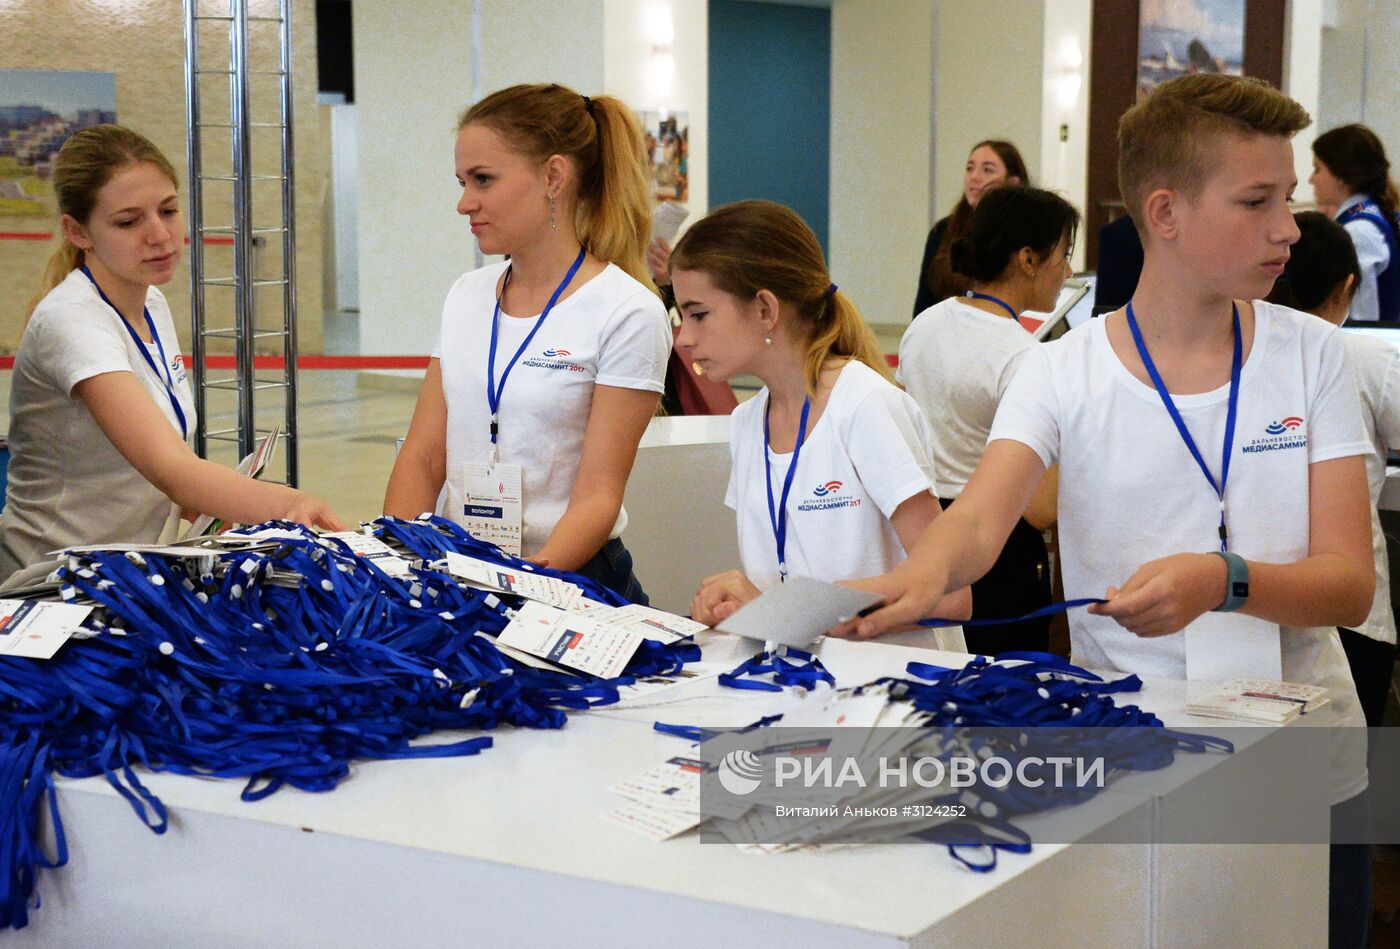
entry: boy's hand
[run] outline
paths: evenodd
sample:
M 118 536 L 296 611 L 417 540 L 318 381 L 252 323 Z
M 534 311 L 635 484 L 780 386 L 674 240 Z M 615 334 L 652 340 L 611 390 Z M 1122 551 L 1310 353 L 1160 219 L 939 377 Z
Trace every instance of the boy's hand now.
M 692 602 L 691 618 L 708 626 L 713 626 L 727 618 L 745 604 L 761 595 L 761 591 L 739 570 L 730 570 L 704 579 Z
M 1108 616 L 1136 635 L 1150 637 L 1175 633 L 1204 613 L 1220 605 L 1226 598 L 1228 570 L 1225 560 L 1212 554 L 1183 553 L 1152 561 L 1139 568 L 1121 588 L 1108 588 L 1107 603 L 1090 605 L 1089 613 Z
M 828 631 L 828 635 L 839 638 L 860 639 L 871 639 L 889 631 L 913 628 L 918 620 L 934 614 L 936 605 L 942 597 L 944 583 L 925 572 L 916 572 L 909 568 L 907 559 L 887 574 L 877 577 L 851 581 L 840 581 L 840 585 L 881 595 L 885 600 L 880 607 L 869 614 L 840 625 Z

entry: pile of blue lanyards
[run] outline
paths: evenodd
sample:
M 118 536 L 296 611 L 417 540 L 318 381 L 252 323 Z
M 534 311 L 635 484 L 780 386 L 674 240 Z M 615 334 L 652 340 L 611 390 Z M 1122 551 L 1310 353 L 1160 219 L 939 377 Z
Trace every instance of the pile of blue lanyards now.
M 618 686 L 640 676 L 673 674 L 701 655 L 694 644 L 644 641 L 621 679 L 609 681 L 536 669 L 503 655 L 484 634 L 499 635 L 520 598 L 467 588 L 430 565 L 451 551 L 567 579 L 592 599 L 618 606 L 622 599 L 582 577 L 525 565 L 441 518 L 407 521 L 385 518 L 374 523 L 374 535 L 424 561 L 409 581 L 392 578 L 342 544 L 289 525 L 263 525 L 285 532 L 272 546 L 192 558 L 117 552 L 76 554 L 60 572 L 64 598 L 97 603 L 86 624 L 94 636 L 69 641 L 51 661 L 0 657 L 0 926 L 26 926 L 39 870 L 63 865 L 68 855 L 52 776 L 104 776 L 156 834 L 167 829 L 167 811 L 132 768 L 246 780 L 242 799 L 255 801 L 287 785 L 307 791 L 330 791 L 348 773 L 351 760 L 474 755 L 493 743 L 485 735 L 438 743 L 414 743 L 438 729 L 484 730 L 501 725 L 559 729 L 568 710 L 616 702 Z M 47 855 L 39 843 L 45 810 L 52 824 L 56 852 Z
M 995 868 L 998 850 L 1021 853 L 1030 851 L 1031 838 L 1012 823 L 1012 819 L 1085 802 L 1101 790 L 1092 782 L 1082 786 L 1057 781 L 1050 760 L 1102 761 L 1105 779 L 1131 771 L 1142 772 L 1169 767 L 1178 752 L 1233 751 L 1233 744 L 1225 739 L 1167 729 L 1159 718 L 1135 705 L 1117 705 L 1111 695 L 1141 691 L 1142 681 L 1134 674 L 1110 682 L 1053 654 L 1008 652 L 991 661 L 980 655 L 958 669 L 909 662 L 907 670 L 914 679 L 884 679 L 892 701 L 906 701 L 925 714 L 924 723 L 949 757 L 956 752 L 981 757 L 992 755 L 1027 764 L 1025 784 L 1015 780 L 1000 788 L 984 785 L 937 799 L 936 803 L 966 805 L 969 819 L 950 821 L 916 833 L 919 838 L 947 845 L 952 856 L 973 870 L 985 872 Z

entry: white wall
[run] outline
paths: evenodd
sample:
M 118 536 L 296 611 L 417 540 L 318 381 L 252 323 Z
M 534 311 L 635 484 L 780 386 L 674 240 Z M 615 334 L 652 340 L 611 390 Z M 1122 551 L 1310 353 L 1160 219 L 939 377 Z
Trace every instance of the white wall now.
M 690 112 L 691 207 L 704 210 L 706 177 L 707 5 L 703 0 L 554 0 L 526 3 L 509 0 L 359 0 L 355 5 L 354 47 L 358 129 L 360 316 L 361 353 L 427 355 L 437 334 L 443 298 L 454 279 L 476 264 L 474 240 L 454 209 L 459 193 L 453 177 L 452 148 L 458 116 L 471 103 L 474 78 L 483 95 L 518 82 L 558 82 L 588 94 L 609 91 L 641 109 L 666 107 Z M 658 96 L 648 70 L 653 47 L 643 26 L 658 8 L 669 12 L 674 26 L 674 74 L 669 103 Z M 473 63 L 472 9 L 479 10 L 480 62 Z
M 1321 87 L 1323 11 L 1321 0 L 1292 0 L 1287 13 L 1282 89 L 1305 108 L 1314 119 L 1314 125 L 1293 138 L 1294 163 L 1299 182 L 1293 197 L 1298 204 L 1310 204 L 1315 198 L 1307 179 L 1311 171 L 1311 141 L 1324 129 L 1318 121 Z
M 1042 113 L 1041 118 L 1041 150 L 1038 186 L 1059 192 L 1084 214 L 1087 206 L 1088 88 L 1089 55 L 1092 39 L 1092 0 L 1045 0 Z M 1083 270 L 1085 241 L 1081 237 L 1074 248 L 1073 265 L 1076 270 Z M 1066 126 L 1066 141 L 1060 140 L 1061 126 Z
M 688 158 L 690 223 L 702 216 L 708 208 L 707 132 L 708 128 L 708 3 L 704 0 L 604 0 L 604 90 L 623 99 L 640 111 L 686 112 L 689 124 L 689 153 Z
M 1324 4 L 1321 55 L 1327 81 L 1321 85 L 1314 127 L 1303 134 L 1309 139 L 1333 127 L 1352 122 L 1362 122 L 1371 127 L 1385 144 L 1393 165 L 1400 166 L 1400 110 L 1396 110 L 1396 92 L 1400 87 L 1400 44 L 1394 40 L 1400 33 L 1400 5 L 1391 0 L 1333 0 Z M 1294 0 L 1293 7 L 1319 0 Z
M 937 216 L 946 215 L 961 195 L 963 169 L 970 147 L 982 139 L 1001 138 L 1015 143 L 1036 182 L 1042 175 L 1042 122 L 1046 16 L 1045 4 L 1015 0 L 940 0 L 938 7 L 937 63 L 934 142 L 935 150 L 935 189 Z
M 835 281 L 855 300 L 870 323 L 901 324 L 909 321 L 917 283 L 917 273 L 930 223 L 926 197 L 930 178 L 933 71 L 933 11 L 930 3 L 877 0 L 833 0 L 832 11 L 830 202 L 829 264 Z
M 359 311 L 358 191 L 359 179 L 356 105 L 340 103 L 329 108 L 332 151 L 331 174 L 334 199 L 332 203 L 334 217 L 335 305 L 341 310 Z
M 360 343 L 362 354 L 427 354 L 436 336 L 444 297 L 453 280 L 471 266 L 471 238 L 454 210 L 458 194 L 454 178 L 452 150 L 456 119 L 470 99 L 470 4 L 464 0 L 444 4 L 433 0 L 362 0 L 354 6 L 354 58 L 358 133 L 360 288 Z

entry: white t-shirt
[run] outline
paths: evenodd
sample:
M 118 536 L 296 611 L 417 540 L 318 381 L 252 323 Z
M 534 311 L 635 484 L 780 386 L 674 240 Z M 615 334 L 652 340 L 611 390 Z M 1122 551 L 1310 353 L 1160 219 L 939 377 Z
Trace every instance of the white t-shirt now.
M 1359 389 L 1362 407 L 1362 420 L 1373 449 L 1366 459 L 1367 474 L 1371 498 L 1371 523 L 1374 561 L 1376 568 L 1376 591 L 1371 611 L 1363 625 L 1356 627 L 1356 631 L 1381 642 L 1395 644 L 1396 626 L 1390 595 L 1388 555 L 1385 538 L 1380 525 L 1377 507 L 1386 476 L 1386 452 L 1391 445 L 1400 448 L 1400 350 L 1387 341 L 1355 333 L 1343 333 L 1348 358 Z
M 1378 275 L 1389 265 L 1389 250 L 1384 236 L 1373 221 L 1362 219 L 1353 219 L 1343 225 L 1355 245 L 1361 274 L 1348 314 L 1349 318 L 1354 320 L 1375 321 L 1379 319 Z M 1365 195 L 1352 195 L 1340 205 L 1337 211 L 1337 217 L 1350 208 L 1364 203 L 1367 199 Z
M 1176 553 L 1218 550 L 1219 501 L 1186 447 L 1154 388 L 1136 379 L 1115 355 L 1102 320 L 1092 320 L 1028 355 L 1001 404 L 990 438 L 1017 440 L 1033 449 L 1045 465 L 1060 464 L 1059 499 L 1060 551 L 1066 597 L 1103 596 L 1109 586 L 1121 586 L 1143 563 Z M 1309 547 L 1309 465 L 1328 459 L 1370 454 L 1340 332 L 1316 317 L 1255 300 L 1255 339 L 1242 371 L 1235 440 L 1226 495 L 1231 550 L 1250 560 L 1285 564 L 1306 558 Z M 1086 667 L 1181 679 L 1186 677 L 1185 631 L 1162 637 L 1138 637 L 1109 618 L 1075 610 L 1069 618 L 1073 659 Z M 1281 629 L 1282 668 L 1285 680 L 1326 686 L 1341 724 L 1365 724 L 1336 629 L 1328 627 Z M 1229 384 L 1207 393 L 1173 398 L 1203 457 L 1218 478 Z M 1365 787 L 1364 731 L 1346 728 L 1360 737 L 1360 754 L 1345 737 L 1337 742 L 1332 803 L 1349 798 Z M 1226 635 L 1233 616 L 1208 612 L 1194 624 Z
M 842 368 L 823 412 L 805 436 L 786 509 L 786 560 L 789 573 L 831 582 L 885 574 L 907 556 L 890 519 L 902 502 L 932 489 L 928 424 L 913 399 L 866 365 L 852 360 Z M 774 502 L 778 505 L 793 453 L 777 454 L 767 448 L 763 429 L 769 391 L 765 388 L 734 410 L 731 427 L 731 475 L 724 503 L 736 511 L 741 562 L 745 575 L 762 590 L 780 583 L 774 532 L 769 513 L 765 479 L 771 476 Z M 917 633 L 900 642 L 963 651 L 961 627 Z
M 959 495 L 982 457 L 998 404 L 1026 352 L 1036 345 L 1034 337 L 1010 318 L 994 315 L 951 297 L 922 312 L 912 323 L 900 343 L 897 376 L 931 423 L 935 491 L 941 498 L 952 499 Z
M 77 544 L 157 541 L 172 511 L 172 502 L 128 463 L 107 438 L 84 403 L 73 394 L 73 387 L 88 378 L 114 371 L 132 372 L 178 433 L 179 424 L 164 383 L 149 366 L 115 310 L 103 302 L 92 282 L 77 269 L 41 300 L 23 334 L 16 357 L 11 390 L 9 442 L 11 454 L 5 508 L 0 523 L 0 578 L 44 558 L 49 551 Z M 146 303 L 165 353 L 176 394 L 191 433 L 196 423 L 194 403 L 168 304 L 158 288 L 149 288 Z M 157 367 L 161 364 L 160 349 L 154 345 L 145 346 Z
M 527 556 L 541 549 L 566 509 L 577 477 L 595 384 L 662 393 L 672 338 L 664 307 L 656 294 L 612 264 L 557 304 L 511 371 L 500 400 L 498 445 L 500 461 L 522 465 L 523 551 Z M 490 446 L 490 410 L 486 395 L 488 357 L 497 283 L 507 264 L 503 262 L 463 274 L 447 294 L 440 334 L 432 355 L 439 359 L 448 412 L 446 449 L 447 515 L 461 516 L 465 464 L 488 461 Z M 496 382 L 540 317 L 515 318 L 502 313 L 496 359 Z M 626 511 L 621 509 L 609 537 L 618 537 L 627 524 Z

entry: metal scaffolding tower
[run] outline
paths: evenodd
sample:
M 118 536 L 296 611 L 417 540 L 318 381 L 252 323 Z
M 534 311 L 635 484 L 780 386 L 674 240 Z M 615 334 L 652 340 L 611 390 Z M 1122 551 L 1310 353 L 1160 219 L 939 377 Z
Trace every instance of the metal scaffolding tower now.
M 208 458 L 211 441 L 237 444 L 237 460 L 251 453 L 263 437 L 280 425 L 283 442 L 279 451 L 287 484 L 297 485 L 297 377 L 291 0 L 184 0 L 193 363 L 194 396 L 198 413 L 195 450 Z M 232 353 L 233 375 L 212 373 L 227 366 Z M 268 160 L 275 140 L 280 149 L 276 162 Z M 218 223 L 212 226 L 204 220 L 211 211 Z M 212 256 L 216 260 L 214 276 L 207 270 Z

